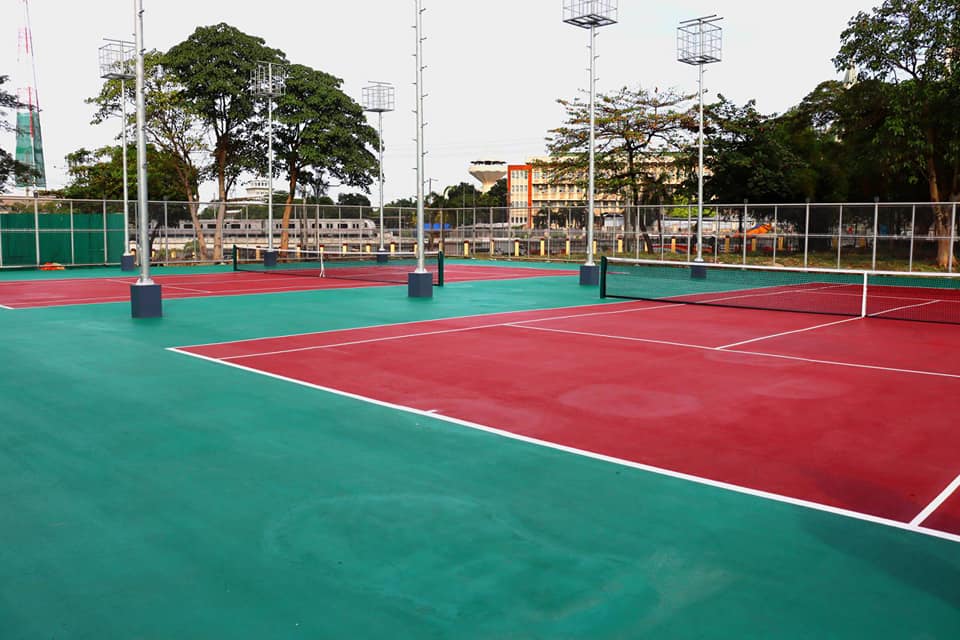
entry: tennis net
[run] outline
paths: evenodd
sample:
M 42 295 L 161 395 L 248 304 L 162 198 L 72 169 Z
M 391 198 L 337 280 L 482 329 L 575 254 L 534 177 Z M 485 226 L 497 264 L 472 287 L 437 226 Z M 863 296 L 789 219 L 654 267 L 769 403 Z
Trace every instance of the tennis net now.
M 277 254 L 276 265 L 266 266 L 264 262 L 265 249 L 254 247 L 234 247 L 234 270 L 239 271 L 296 276 L 319 277 L 388 283 L 406 284 L 408 275 L 417 266 L 417 255 L 411 252 L 397 252 L 385 254 L 351 252 L 347 253 L 321 252 L 295 249 L 275 250 Z M 425 252 L 424 256 L 425 268 L 432 274 L 434 286 L 444 286 L 443 252 Z
M 601 297 L 650 300 L 659 302 L 693 304 L 946 323 L 960 323 L 960 274 L 810 269 L 684 262 L 668 262 L 614 258 L 603 258 L 601 268 Z

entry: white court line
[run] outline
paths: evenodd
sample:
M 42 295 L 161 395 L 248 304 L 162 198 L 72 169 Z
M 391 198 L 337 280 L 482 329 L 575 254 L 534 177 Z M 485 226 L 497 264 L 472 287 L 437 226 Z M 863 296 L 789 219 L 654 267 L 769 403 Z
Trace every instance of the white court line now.
M 14 310 L 14 308 L 0 304 L 0 309 L 9 310 Z
M 527 326 L 520 323 L 515 323 L 510 326 L 532 330 L 617 340 L 674 346 L 701 350 L 787 360 L 810 363 L 897 373 L 954 379 L 960 379 L 960 374 L 955 374 L 918 370 L 913 370 L 839 361 L 824 360 L 779 354 L 731 349 L 723 349 L 701 345 L 672 342 L 653 339 L 622 336 Z
M 916 517 L 910 522 L 910 526 L 918 527 L 925 521 L 954 493 L 960 488 L 960 475 L 953 482 L 948 485 L 940 495 L 936 498 Z
M 811 331 L 850 322 L 861 320 L 863 318 L 857 317 L 832 322 L 795 330 L 764 336 L 716 347 L 717 350 L 722 350 L 747 344 L 784 336 Z
M 618 458 L 542 440 L 479 424 L 347 392 L 213 358 L 192 353 L 176 348 L 167 348 L 172 352 L 234 368 L 305 387 L 435 420 L 558 451 L 710 487 L 866 522 L 954 542 L 960 544 L 960 536 L 940 531 L 868 514 L 723 482 Z
M 670 308 L 679 308 L 674 304 L 606 312 L 595 312 L 584 314 L 576 314 L 546 318 L 525 320 L 520 320 L 515 323 L 505 322 L 420 332 L 391 336 L 386 336 L 336 343 L 308 346 L 289 349 L 224 357 L 223 360 L 232 360 L 245 359 L 263 356 L 270 356 L 301 352 L 391 341 L 412 338 L 425 337 L 494 328 L 518 326 L 523 323 L 530 322 L 542 322 L 555 320 L 594 316 L 600 315 L 628 313 Z M 419 321 L 424 323 L 437 322 L 439 321 Z M 352 331 L 352 329 L 335 331 Z
M 877 317 L 881 315 L 912 308 L 916 308 L 924 306 L 935 304 L 943 302 L 939 300 L 931 300 L 926 302 L 922 303 L 907 305 L 879 312 L 868 314 L 868 317 Z
M 484 314 L 474 314 L 432 319 L 422 319 L 393 323 L 344 328 L 338 328 L 321 331 L 314 331 L 274 336 L 252 338 L 182 346 L 174 348 L 180 349 L 237 344 L 267 340 L 275 340 L 348 331 L 396 327 L 408 325 L 435 322 L 443 322 L 476 318 L 490 317 L 500 315 L 513 315 L 538 312 L 542 310 L 527 310 L 523 311 L 509 311 Z M 592 303 L 584 305 L 574 305 L 567 307 L 557 307 L 541 311 L 555 311 L 591 307 L 608 307 L 626 305 L 636 305 L 646 301 L 630 300 L 625 300 L 620 302 Z M 674 303 L 659 308 L 680 307 Z M 611 311 L 610 314 L 619 313 L 619 311 Z M 577 317 L 575 314 L 567 317 Z

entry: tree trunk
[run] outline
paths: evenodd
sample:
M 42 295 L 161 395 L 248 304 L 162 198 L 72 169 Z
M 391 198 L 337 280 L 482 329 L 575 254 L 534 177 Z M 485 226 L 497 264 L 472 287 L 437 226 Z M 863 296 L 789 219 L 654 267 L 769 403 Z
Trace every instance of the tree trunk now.
M 199 210 L 198 203 L 194 197 L 193 186 L 189 178 L 186 170 L 177 163 L 176 170 L 182 186 L 187 197 L 188 208 L 192 223 L 197 244 L 198 254 L 202 260 L 207 258 L 207 250 L 205 237 L 199 217 Z
M 225 171 L 226 155 L 224 150 L 218 150 L 217 154 L 218 172 L 218 191 L 220 202 L 218 209 L 214 234 L 214 243 L 213 260 L 218 261 L 223 259 L 223 223 L 225 216 L 227 205 L 226 176 Z
M 281 241 L 280 246 L 281 250 L 287 250 L 289 247 L 289 224 L 292 210 L 292 206 L 298 175 L 298 171 L 293 168 L 290 172 L 289 190 L 284 209 L 282 219 L 282 224 Z
M 926 157 L 928 183 L 931 200 L 934 204 L 934 233 L 937 238 L 937 265 L 942 269 L 948 269 L 953 249 L 950 235 L 952 227 L 952 207 L 941 203 L 941 193 L 937 168 L 935 159 L 932 154 Z M 927 130 L 927 140 L 931 142 L 935 139 L 933 131 Z

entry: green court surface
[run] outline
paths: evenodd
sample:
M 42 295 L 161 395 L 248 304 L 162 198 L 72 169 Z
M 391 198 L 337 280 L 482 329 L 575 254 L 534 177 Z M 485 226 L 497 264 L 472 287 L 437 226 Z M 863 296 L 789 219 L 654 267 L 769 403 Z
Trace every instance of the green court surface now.
M 430 300 L 408 299 L 405 286 L 166 300 L 164 319 L 134 321 L 127 303 L 0 311 L 0 639 L 66 638 L 459 638 L 827 638 L 954 639 L 960 637 L 960 544 L 617 466 L 182 356 L 167 347 L 495 312 L 597 304 L 597 291 L 561 277 L 448 284 Z M 584 371 L 557 371 L 557 376 L 615 375 L 615 363 L 584 363 Z

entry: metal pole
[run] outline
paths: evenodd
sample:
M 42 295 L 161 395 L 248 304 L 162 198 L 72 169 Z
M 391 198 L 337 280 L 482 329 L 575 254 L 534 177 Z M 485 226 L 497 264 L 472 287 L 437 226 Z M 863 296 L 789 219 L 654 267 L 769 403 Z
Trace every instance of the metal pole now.
M 169 247 L 169 238 L 168 215 L 168 202 L 165 197 L 164 204 L 164 260 L 168 263 L 170 260 Z
M 837 269 L 841 269 L 841 254 L 842 248 L 843 226 L 843 205 L 841 204 L 839 208 L 838 237 L 837 235 Z
M 691 229 L 691 221 L 692 223 L 691 214 L 691 208 L 689 204 L 687 206 L 687 222 L 688 222 L 686 235 L 687 239 L 686 246 L 687 260 L 689 263 L 691 256 L 691 246 L 692 242 Z M 702 256 L 701 259 L 702 262 Z
M 74 213 L 74 204 L 72 200 L 70 202 L 70 210 L 69 214 L 70 222 L 71 254 L 71 263 L 76 264 L 75 230 Z
M 772 255 L 773 265 L 776 265 L 777 248 L 778 240 L 778 207 L 776 204 L 774 207 L 774 217 L 773 236 L 772 240 L 773 242 Z
M 878 233 L 879 211 L 879 198 L 875 198 L 874 222 L 873 231 L 872 263 L 872 269 L 876 271 L 877 265 L 877 253 Z
M 150 264 L 149 245 L 148 204 L 146 138 L 144 126 L 145 120 L 144 75 L 143 10 L 142 0 L 133 0 L 136 12 L 135 29 L 137 55 L 136 64 L 136 76 L 137 147 L 138 161 L 138 199 L 139 239 L 141 272 L 138 284 L 145 285 L 152 285 L 154 281 L 150 277 Z
M 594 261 L 593 240 L 594 236 L 595 172 L 595 84 L 596 77 L 595 72 L 596 61 L 595 50 L 596 27 L 591 25 L 590 30 L 590 42 L 589 46 L 590 64 L 589 101 L 589 159 L 588 182 L 588 219 L 586 259 L 585 266 L 591 267 L 595 265 Z
M 385 252 L 384 239 L 384 198 L 383 187 L 384 183 L 383 174 L 383 112 L 379 110 L 378 115 L 379 147 L 379 193 L 380 215 L 380 241 L 379 252 Z
M 911 228 L 910 233 L 910 244 L 909 265 L 908 270 L 912 271 L 914 255 L 915 239 L 916 208 L 916 204 L 912 204 Z
M 423 113 L 424 102 L 423 98 L 422 29 L 422 17 L 423 9 L 421 0 L 414 0 L 416 15 L 415 31 L 416 35 L 416 114 L 417 196 L 417 227 L 416 231 L 417 265 L 414 273 L 425 273 L 424 228 L 425 219 L 423 182 L 424 168 L 424 157 L 423 130 L 424 126 Z
M 704 182 L 704 118 L 703 95 L 703 84 L 704 64 L 699 64 L 698 96 L 699 106 L 699 124 L 698 147 L 699 156 L 698 173 L 698 194 L 697 237 L 697 252 L 695 262 L 703 262 L 702 245 Z M 701 28 L 701 51 L 702 49 L 702 26 Z
M 809 241 L 810 200 L 807 198 L 805 208 L 805 221 L 804 244 L 804 267 L 808 267 Z
M 747 261 L 747 225 L 748 203 L 746 199 L 744 202 L 744 210 L 742 226 L 741 230 L 742 234 L 742 245 L 743 243 L 742 252 L 742 264 L 746 265 Z
M 33 199 L 34 219 L 35 261 L 37 266 L 41 265 L 40 244 L 39 216 L 38 205 L 38 199 L 36 189 L 34 189 Z
M 126 126 L 127 122 L 127 103 L 125 89 L 125 79 L 121 77 L 122 131 L 122 169 L 123 191 L 123 210 L 124 214 L 122 227 L 123 241 L 123 248 L 122 255 L 129 255 L 129 250 L 128 234 L 129 208 L 128 177 L 128 151 L 127 130 Z
M 104 264 L 106 265 L 109 261 L 109 253 L 107 221 L 108 217 L 107 208 L 107 200 L 104 198 L 102 209 L 102 234 L 103 238 Z
M 955 202 L 952 207 L 951 231 L 949 252 L 948 265 L 948 272 L 953 272 L 954 258 L 954 247 L 956 240 L 956 230 L 957 208 L 957 203 Z
M 273 64 L 268 62 L 267 67 L 269 88 L 267 97 L 268 103 L 268 210 L 268 251 L 272 253 L 274 248 L 273 239 L 273 128 Z

